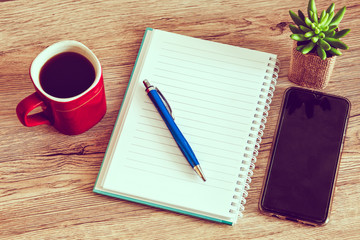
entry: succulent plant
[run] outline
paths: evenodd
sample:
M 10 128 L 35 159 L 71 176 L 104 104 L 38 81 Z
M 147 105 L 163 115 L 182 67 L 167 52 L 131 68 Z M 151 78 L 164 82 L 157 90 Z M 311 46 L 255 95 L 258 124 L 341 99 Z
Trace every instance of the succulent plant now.
M 334 12 L 335 6 L 334 2 L 325 10 L 322 11 L 319 18 L 314 0 L 309 0 L 307 12 L 309 17 L 306 17 L 302 11 L 298 9 L 298 15 L 290 10 L 289 12 L 291 17 L 296 25 L 290 24 L 289 27 L 293 34 L 290 35 L 290 38 L 298 42 L 297 50 L 304 54 L 311 52 L 316 52 L 319 57 L 324 60 L 328 57 L 335 55 L 342 55 L 340 49 L 348 50 L 348 46 L 339 39 L 350 33 L 350 29 L 344 29 L 339 31 L 338 26 L 344 16 L 346 9 L 346 5 L 335 14 Z

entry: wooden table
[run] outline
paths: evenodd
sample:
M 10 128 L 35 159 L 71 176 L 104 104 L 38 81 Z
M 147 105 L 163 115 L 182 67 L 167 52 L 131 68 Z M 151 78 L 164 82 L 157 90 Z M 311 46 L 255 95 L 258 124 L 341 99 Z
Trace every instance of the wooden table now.
M 148 239 L 351 239 L 360 238 L 360 86 L 360 43 L 359 39 L 360 7 L 357 0 L 336 0 L 336 10 L 347 4 L 347 12 L 343 20 L 343 28 L 352 28 L 352 32 L 343 39 L 351 47 L 337 61 L 331 82 L 324 92 L 346 96 L 352 103 L 351 114 L 344 147 L 330 221 L 326 226 L 317 228 L 264 216 L 258 210 L 259 196 L 284 90 L 294 84 L 288 81 L 291 42 L 288 26 L 291 21 L 287 10 L 306 9 L 307 1 L 275 0 L 253 0 L 233 1 L 229 0 L 133 1 L 129 0 L 95 1 L 44 1 L 2 0 L 0 4 L 0 112 L 0 130 L 0 239 L 127 239 L 131 238 Z M 246 206 L 245 215 L 235 226 L 228 226 L 96 194 L 92 190 L 122 101 L 144 32 L 147 26 L 214 41 L 278 54 L 281 64 L 281 71 L 271 109 Z M 77 136 L 68 136 L 59 133 L 50 126 L 28 128 L 21 125 L 16 116 L 15 109 L 18 102 L 34 90 L 28 75 L 29 65 L 39 52 L 51 44 L 64 39 L 73 39 L 85 43 L 98 57 L 103 66 L 108 110 L 102 121 L 89 131 Z M 318 9 L 326 9 L 330 3 L 324 0 L 317 0 Z

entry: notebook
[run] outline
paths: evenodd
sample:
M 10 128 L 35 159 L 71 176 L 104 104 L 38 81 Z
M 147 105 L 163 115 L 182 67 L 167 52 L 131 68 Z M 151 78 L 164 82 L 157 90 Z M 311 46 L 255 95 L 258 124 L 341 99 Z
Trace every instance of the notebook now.
M 164 209 L 231 225 L 235 223 L 242 214 L 253 172 L 261 138 L 279 70 L 276 55 L 267 53 L 190 37 L 155 29 L 147 28 L 137 58 L 117 120 L 94 188 L 94 192 Z M 144 78 L 159 88 L 172 108 L 176 123 L 191 146 L 207 179 L 206 183 L 198 177 L 183 155 L 156 109 L 147 95 L 143 83 Z

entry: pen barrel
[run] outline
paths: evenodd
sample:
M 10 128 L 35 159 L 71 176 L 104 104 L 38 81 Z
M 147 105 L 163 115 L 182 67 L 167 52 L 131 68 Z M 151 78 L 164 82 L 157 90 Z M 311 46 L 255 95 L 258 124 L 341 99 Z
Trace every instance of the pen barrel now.
M 175 141 L 183 154 L 191 166 L 193 168 L 199 164 L 195 155 L 190 146 L 178 127 L 175 122 L 156 90 L 152 90 L 148 92 L 148 95 L 151 100 L 167 126 Z

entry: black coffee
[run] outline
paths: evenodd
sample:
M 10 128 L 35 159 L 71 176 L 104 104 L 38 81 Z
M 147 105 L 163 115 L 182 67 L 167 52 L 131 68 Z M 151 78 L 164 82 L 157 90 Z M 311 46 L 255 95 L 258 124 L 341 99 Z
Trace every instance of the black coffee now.
M 91 86 L 95 79 L 95 70 L 93 66 L 89 60 L 83 56 L 77 53 L 71 52 L 64 52 L 56 55 L 47 61 L 41 69 L 40 74 L 40 82 L 41 86 L 45 92 L 55 97 L 62 98 L 66 98 L 73 97 L 83 92 Z

